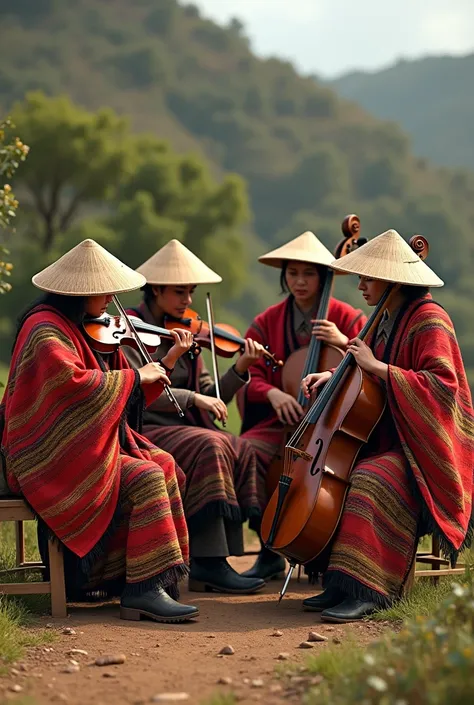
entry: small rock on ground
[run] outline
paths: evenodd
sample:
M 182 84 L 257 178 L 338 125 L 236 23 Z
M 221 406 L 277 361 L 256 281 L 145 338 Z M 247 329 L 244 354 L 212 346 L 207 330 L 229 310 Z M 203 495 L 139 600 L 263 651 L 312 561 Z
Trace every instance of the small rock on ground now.
M 94 662 L 95 666 L 100 666 L 119 665 L 125 663 L 127 657 L 123 654 L 118 654 L 114 655 L 105 655 L 97 658 Z
M 222 655 L 233 655 L 236 653 L 235 652 L 234 648 L 230 645 L 226 645 L 220 650 L 219 654 Z
M 324 642 L 328 641 L 328 638 L 316 632 L 310 630 L 307 641 L 310 642 Z
M 179 692 L 175 693 L 163 693 L 155 695 L 152 699 L 152 702 L 162 703 L 175 702 L 180 702 L 185 701 L 189 699 L 189 694 L 184 692 Z
M 272 634 L 271 636 L 274 637 L 281 637 L 283 636 L 283 632 L 280 630 L 275 630 Z
M 314 645 L 308 641 L 304 641 L 300 643 L 299 648 L 304 649 L 310 649 L 314 648 Z
M 286 652 L 283 652 L 278 655 L 277 660 L 283 661 L 284 660 L 288 660 L 290 656 L 290 654 Z
M 217 684 L 224 685 L 231 685 L 233 681 L 232 682 L 232 678 L 228 677 L 221 677 L 217 680 Z
M 62 632 L 63 634 L 68 635 L 75 635 L 76 633 L 77 632 L 73 629 L 69 627 L 67 627 L 62 630 Z

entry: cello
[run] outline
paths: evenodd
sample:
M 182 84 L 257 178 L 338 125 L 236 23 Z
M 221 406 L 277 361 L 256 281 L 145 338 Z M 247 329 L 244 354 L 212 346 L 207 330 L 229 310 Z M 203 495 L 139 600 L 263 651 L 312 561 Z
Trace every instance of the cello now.
M 262 518 L 261 536 L 266 547 L 284 556 L 290 562 L 290 568 L 279 598 L 283 597 L 296 564 L 306 564 L 320 556 L 330 545 L 339 523 L 350 484 L 350 476 L 360 451 L 370 437 L 385 409 L 386 395 L 378 381 L 359 367 L 351 353 L 347 353 L 310 407 L 285 447 L 284 470 Z M 370 318 L 357 337 L 363 340 L 374 332 L 386 307 L 399 290 L 400 284 L 389 284 Z M 427 239 L 417 235 L 410 239 L 409 244 L 421 259 L 425 259 L 429 249 Z
M 333 345 L 324 343 L 312 335 L 309 345 L 303 346 L 289 355 L 282 370 L 282 387 L 283 391 L 295 397 L 302 408 L 307 407 L 308 401 L 304 396 L 301 390 L 301 380 L 312 372 L 320 372 L 337 367 L 344 355 L 343 351 Z M 336 259 L 347 254 L 355 248 L 365 243 L 366 239 L 359 238 L 360 228 L 360 220 L 357 215 L 352 214 L 345 217 L 342 223 L 341 228 L 344 237 L 338 244 L 334 253 Z M 286 426 L 280 446 L 269 467 L 265 480 L 267 493 L 270 497 L 277 487 L 279 479 L 283 471 L 285 447 L 292 433 L 294 427 Z M 327 319 L 329 305 L 333 285 L 334 271 L 327 268 L 316 317 L 319 320 Z

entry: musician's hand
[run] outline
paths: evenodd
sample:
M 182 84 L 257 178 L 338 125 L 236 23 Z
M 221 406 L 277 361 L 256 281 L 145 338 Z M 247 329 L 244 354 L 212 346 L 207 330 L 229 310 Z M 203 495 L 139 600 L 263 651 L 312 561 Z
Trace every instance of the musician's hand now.
M 162 361 L 168 368 L 173 369 L 178 359 L 187 352 L 189 351 L 193 343 L 193 336 L 191 332 L 183 329 L 176 328 L 171 330 L 170 332 L 174 340 L 174 344 L 170 349 Z
M 386 381 L 388 372 L 388 365 L 376 359 L 371 349 L 365 342 L 358 338 L 353 338 L 349 343 L 346 351 L 352 353 L 358 365 L 365 371 L 375 375 Z
M 306 398 L 310 398 L 312 392 L 324 384 L 330 379 L 332 375 L 332 371 L 325 371 L 320 373 L 312 373 L 308 375 L 302 380 L 301 384 L 301 388 Z
M 265 351 L 264 347 L 258 342 L 251 339 L 246 339 L 244 351 L 235 364 L 235 369 L 237 373 L 241 375 L 245 373 L 252 364 L 262 357 Z
M 327 320 L 312 319 L 312 323 L 314 324 L 312 334 L 318 339 L 328 344 L 330 344 L 345 350 L 349 341 L 348 337 L 340 331 L 334 322 Z
M 300 405 L 294 397 L 277 388 L 272 388 L 267 394 L 268 401 L 269 401 L 276 413 L 279 420 L 284 424 L 293 425 L 297 423 L 302 419 L 304 412 Z
M 213 414 L 217 420 L 223 422 L 227 421 L 228 415 L 227 407 L 223 401 L 214 397 L 203 395 L 195 392 L 194 401 L 194 405 L 199 408 Z
M 159 381 L 164 384 L 171 385 L 169 378 L 168 378 L 164 369 L 159 362 L 152 362 L 145 365 L 137 370 L 139 374 L 140 378 L 141 384 L 150 384 Z

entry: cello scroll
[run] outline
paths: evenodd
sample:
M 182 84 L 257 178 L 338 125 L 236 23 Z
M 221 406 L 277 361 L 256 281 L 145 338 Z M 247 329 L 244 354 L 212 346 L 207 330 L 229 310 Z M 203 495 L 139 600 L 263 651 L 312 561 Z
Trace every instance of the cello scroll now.
M 426 259 L 429 253 L 429 244 L 426 238 L 420 235 L 416 234 L 410 238 L 408 242 L 410 246 L 414 251 L 420 258 L 422 260 Z
M 348 254 L 355 249 L 366 243 L 368 239 L 359 237 L 361 228 L 360 218 L 355 214 L 350 214 L 345 217 L 340 228 L 345 238 L 339 242 L 334 252 L 335 259 L 337 259 Z

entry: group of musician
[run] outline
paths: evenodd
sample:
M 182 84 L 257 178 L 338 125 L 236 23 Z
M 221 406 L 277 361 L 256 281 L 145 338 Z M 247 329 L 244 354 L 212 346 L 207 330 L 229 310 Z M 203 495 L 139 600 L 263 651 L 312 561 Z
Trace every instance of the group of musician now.
M 297 479 L 278 507 L 279 477 L 287 478 L 307 465 L 312 471 L 300 480 L 303 487 L 333 471 L 329 464 L 318 469 L 307 452 L 284 450 L 314 427 L 312 412 L 326 389 L 327 421 L 333 404 L 344 405 L 343 360 L 369 379 L 383 403 L 374 425 L 347 466 L 343 505 L 335 530 L 319 556 L 309 548 L 306 571 L 322 578 L 323 592 L 302 602 L 305 610 L 321 612 L 321 619 L 340 623 L 359 620 L 401 598 L 406 591 L 421 536 L 434 534 L 452 561 L 472 542 L 473 526 L 474 418 L 470 391 L 453 325 L 446 310 L 431 297 L 430 289 L 444 284 L 397 231 L 390 230 L 364 243 L 356 243 L 337 259 L 313 233 L 307 232 L 258 259 L 262 264 L 281 269 L 279 301 L 255 317 L 232 367 L 214 379 L 199 354 L 193 354 L 194 335 L 183 325 L 197 286 L 220 283 L 221 277 L 176 239 L 169 242 L 134 271 L 93 240 L 85 240 L 33 277 L 32 283 L 44 293 L 20 316 L 1 410 L 2 448 L 9 490 L 24 497 L 37 518 L 40 550 L 47 563 L 47 539 L 52 534 L 63 547 L 68 600 L 77 601 L 119 597 L 122 619 L 181 622 L 196 618 L 199 608 L 180 602 L 178 584 L 187 576 L 190 591 L 253 595 L 274 578 L 283 579 L 291 551 L 283 550 L 291 511 L 306 517 L 307 494 L 299 499 Z M 110 352 L 99 352 L 87 332 L 87 320 L 107 319 L 107 307 L 124 293 L 141 290 L 134 306 L 123 312 L 128 325 L 139 319 L 153 329 L 175 320 L 169 339 L 164 336 L 149 362 L 139 346 L 117 346 Z M 333 276 L 356 275 L 361 296 L 378 314 L 369 320 L 363 312 L 331 296 Z M 239 574 L 227 560 L 244 552 L 243 526 L 246 522 L 257 532 L 262 547 L 252 568 Z M 239 437 L 215 425 L 227 421 L 227 406 L 235 397 L 243 421 Z M 336 442 L 353 443 L 341 422 L 330 436 Z M 284 364 L 269 364 L 267 351 Z M 313 516 L 315 541 L 319 530 Z

